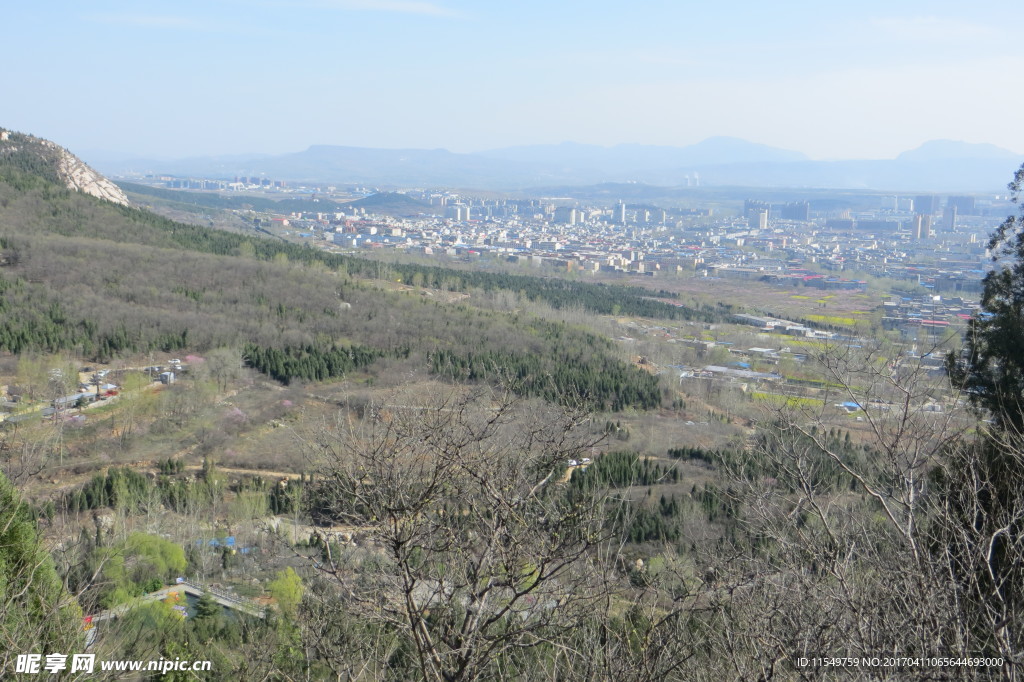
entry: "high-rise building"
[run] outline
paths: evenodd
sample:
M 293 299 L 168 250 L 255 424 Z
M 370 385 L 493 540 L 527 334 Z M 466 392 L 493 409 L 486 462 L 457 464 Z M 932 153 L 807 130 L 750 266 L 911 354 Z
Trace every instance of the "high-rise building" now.
M 460 222 L 462 222 L 470 220 L 470 207 L 463 204 L 453 204 L 446 207 L 446 218 Z
M 947 203 L 947 208 L 955 208 L 958 215 L 976 215 L 976 204 L 975 197 L 971 196 L 949 196 Z
M 761 211 L 765 211 L 770 213 L 770 204 L 762 201 L 748 199 L 744 201 L 744 217 L 748 218 L 748 219 L 755 215 Z
M 916 241 L 921 241 L 929 238 L 931 230 L 931 216 L 919 213 L 914 216 L 912 230 L 911 229 L 912 236 Z
M 616 207 L 615 216 L 614 222 L 621 224 L 626 224 L 626 205 L 620 202 Z
M 576 225 L 579 219 L 577 208 L 563 206 L 561 207 L 557 207 L 554 212 L 554 222 L 571 225 Z
M 958 215 L 958 210 L 956 204 L 948 204 L 944 210 L 943 218 L 946 231 L 952 232 L 956 231 L 956 227 Z
M 783 206 L 781 213 L 782 218 L 786 220 L 806 221 L 810 221 L 810 213 L 809 202 L 798 202 L 788 203 Z
M 914 209 L 917 214 L 926 215 L 933 215 L 937 213 L 939 209 L 939 198 L 934 195 L 919 195 L 914 198 Z

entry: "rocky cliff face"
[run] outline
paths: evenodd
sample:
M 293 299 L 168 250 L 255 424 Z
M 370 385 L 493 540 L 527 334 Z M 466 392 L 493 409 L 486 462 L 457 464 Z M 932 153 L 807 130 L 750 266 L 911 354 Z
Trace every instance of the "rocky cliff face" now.
M 60 156 L 58 172 L 64 180 L 69 188 L 116 203 L 124 205 L 130 204 L 127 197 L 121 189 L 111 181 L 97 172 L 67 150 L 59 147 Z
M 123 191 L 108 179 L 93 169 L 66 149 L 51 141 L 10 131 L 0 128 L 0 159 L 4 158 L 27 170 L 45 170 L 44 174 L 71 189 L 122 205 L 129 205 L 129 201 Z

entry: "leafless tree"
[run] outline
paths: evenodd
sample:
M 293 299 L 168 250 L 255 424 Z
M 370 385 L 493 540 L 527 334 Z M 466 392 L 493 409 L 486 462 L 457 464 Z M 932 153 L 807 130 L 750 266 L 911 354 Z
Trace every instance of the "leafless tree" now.
M 922 361 L 890 348 L 856 349 L 830 346 L 818 359 L 832 388 L 819 407 L 809 408 L 807 401 L 777 405 L 766 414 L 755 446 L 729 463 L 735 530 L 727 556 L 713 561 L 720 587 L 713 601 L 720 610 L 715 646 L 733 662 L 736 679 L 768 679 L 780 674 L 824 675 L 824 671 L 795 668 L 795 660 L 802 656 L 1004 657 L 1001 668 L 942 668 L 913 665 L 892 673 L 900 679 L 988 679 L 996 674 L 1014 680 L 1020 655 L 1019 617 L 1002 598 L 1005 586 L 986 579 L 986 551 L 1006 524 L 1021 523 L 1021 509 L 1002 509 L 1003 520 L 977 518 L 991 513 L 977 440 L 969 430 L 978 425 L 943 379 Z M 838 401 L 847 402 L 857 414 L 836 419 Z M 1002 547 L 1020 561 L 1021 547 Z
M 365 529 L 378 551 L 373 575 L 349 571 L 347 554 L 326 542 L 322 568 L 340 588 L 348 609 L 411 642 L 417 673 L 427 680 L 466 680 L 486 674 L 501 677 L 515 673 L 518 650 L 548 647 L 586 619 L 601 596 L 599 576 L 604 568 L 595 563 L 593 549 L 607 540 L 601 499 L 569 499 L 554 488 L 570 473 L 567 463 L 593 444 L 586 433 L 584 412 L 518 402 L 510 393 L 456 392 L 426 403 L 396 394 L 388 404 L 369 405 L 362 420 L 349 413 L 341 423 L 321 430 L 316 439 L 320 465 L 312 499 L 313 512 L 323 520 Z

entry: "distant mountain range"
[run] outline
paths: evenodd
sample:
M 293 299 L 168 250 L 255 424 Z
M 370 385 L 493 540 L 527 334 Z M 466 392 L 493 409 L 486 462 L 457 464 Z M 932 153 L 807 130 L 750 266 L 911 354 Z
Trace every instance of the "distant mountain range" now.
M 814 161 L 799 153 L 728 137 L 715 137 L 684 147 L 625 144 L 609 147 L 572 143 L 511 147 L 470 154 L 453 153 L 443 149 L 387 149 L 318 145 L 301 152 L 279 155 L 241 155 L 162 161 L 140 159 L 119 161 L 96 158 L 96 165 L 108 174 L 152 173 L 214 178 L 261 176 L 288 181 L 401 187 L 436 186 L 506 190 L 555 185 L 585 185 L 609 182 L 635 182 L 672 187 L 693 185 L 712 186 L 791 187 L 909 191 L 1001 191 L 1024 160 L 1023 156 L 992 145 L 939 140 L 928 142 L 893 159 Z

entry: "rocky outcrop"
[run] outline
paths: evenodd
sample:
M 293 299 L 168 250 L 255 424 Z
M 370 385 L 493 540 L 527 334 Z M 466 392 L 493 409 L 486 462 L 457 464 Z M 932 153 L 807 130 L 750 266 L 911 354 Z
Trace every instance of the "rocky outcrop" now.
M 121 189 L 111 181 L 91 168 L 80 159 L 65 149 L 61 148 L 58 150 L 60 155 L 58 172 L 69 188 L 106 200 L 123 205 L 129 205 L 127 197 Z
M 93 169 L 66 149 L 51 141 L 3 129 L 0 129 L 0 160 L 4 157 L 18 161 L 17 166 L 21 168 L 59 182 L 71 189 L 122 205 L 130 205 L 127 197 L 121 189 L 111 181 Z

